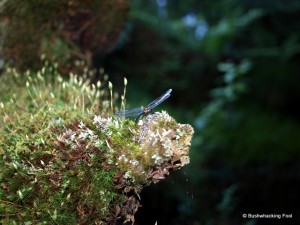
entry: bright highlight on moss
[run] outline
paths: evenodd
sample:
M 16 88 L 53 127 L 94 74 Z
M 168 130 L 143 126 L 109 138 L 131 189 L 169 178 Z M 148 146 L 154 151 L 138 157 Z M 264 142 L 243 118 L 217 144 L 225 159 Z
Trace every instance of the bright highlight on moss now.
M 0 79 L 1 88 L 0 113 L 1 119 L 0 136 L 0 220 L 2 224 L 18 224 L 22 223 L 39 224 L 115 224 L 117 220 L 134 222 L 134 215 L 140 206 L 140 200 L 139 193 L 144 186 L 163 180 L 171 170 L 180 168 L 189 162 L 188 152 L 193 130 L 191 126 L 179 124 L 165 112 L 150 115 L 136 124 L 130 120 L 124 120 L 114 117 L 112 113 L 116 99 L 112 91 L 112 84 L 98 81 L 95 85 L 91 84 L 89 79 L 70 74 L 68 79 L 63 78 L 54 67 L 46 66 L 36 73 L 27 72 L 23 75 L 10 68 Z M 128 80 L 124 80 L 125 86 Z

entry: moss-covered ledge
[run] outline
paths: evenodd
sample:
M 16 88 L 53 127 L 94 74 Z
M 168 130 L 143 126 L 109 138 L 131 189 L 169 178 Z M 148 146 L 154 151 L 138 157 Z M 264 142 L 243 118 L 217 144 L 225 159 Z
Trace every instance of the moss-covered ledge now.
M 180 168 L 189 162 L 188 152 L 194 129 L 189 125 L 178 124 L 174 119 L 165 112 L 159 112 L 147 116 L 137 124 L 130 120 L 121 119 L 113 116 L 105 106 L 110 105 L 102 98 L 103 103 L 95 107 L 96 101 L 99 102 L 99 92 L 87 82 L 81 82 L 72 77 L 67 81 L 53 82 L 50 86 L 43 76 L 44 71 L 35 78 L 29 78 L 23 98 L 27 98 L 25 93 L 29 93 L 32 104 L 14 99 L 15 94 L 0 105 L 0 113 L 3 118 L 0 129 L 0 216 L 2 224 L 18 224 L 22 223 L 35 224 L 114 224 L 118 221 L 125 221 L 134 222 L 134 215 L 140 206 L 140 199 L 139 194 L 143 187 L 152 183 L 156 183 L 165 178 L 172 170 Z M 79 105 L 78 99 L 72 97 L 69 92 L 84 95 L 83 88 L 88 98 L 82 103 L 91 108 L 84 110 Z M 71 113 L 68 107 L 72 104 L 76 106 Z M 21 113 L 15 112 L 21 107 L 25 111 Z M 17 89 L 23 89 L 21 84 Z M 35 79 L 41 80 L 36 84 Z M 102 109 L 101 114 L 97 109 Z

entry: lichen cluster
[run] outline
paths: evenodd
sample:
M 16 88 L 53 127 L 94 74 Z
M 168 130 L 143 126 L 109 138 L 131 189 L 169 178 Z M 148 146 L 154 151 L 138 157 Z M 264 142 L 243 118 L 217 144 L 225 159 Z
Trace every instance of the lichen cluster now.
M 180 168 L 189 163 L 189 151 L 190 143 L 193 133 L 193 128 L 187 124 L 179 124 L 164 111 L 160 113 L 151 114 L 142 121 L 139 122 L 138 134 L 137 138 L 138 142 L 143 150 L 143 156 L 144 164 L 151 168 L 148 172 L 147 177 L 152 179 L 153 183 L 165 178 L 168 175 L 170 170 Z
M 90 84 L 89 80 L 80 79 L 73 75 L 68 80 L 64 80 L 57 74 L 56 78 L 46 78 L 48 74 L 56 71 L 45 67 L 35 75 L 30 73 L 21 75 L 10 69 L 0 80 L 8 82 L 11 78 L 19 82 L 7 93 L 0 106 L 0 114 L 2 118 L 0 132 L 0 221 L 4 224 L 115 224 L 117 220 L 134 222 L 134 215 L 140 206 L 140 199 L 139 194 L 143 187 L 153 182 L 157 182 L 163 179 L 171 170 L 180 168 L 189 162 L 188 152 L 193 130 L 191 126 L 179 124 L 165 112 L 152 114 L 141 120 L 136 124 L 131 120 L 114 117 L 111 107 L 108 91 L 100 82 L 95 86 Z M 19 100 L 19 93 L 23 93 Z

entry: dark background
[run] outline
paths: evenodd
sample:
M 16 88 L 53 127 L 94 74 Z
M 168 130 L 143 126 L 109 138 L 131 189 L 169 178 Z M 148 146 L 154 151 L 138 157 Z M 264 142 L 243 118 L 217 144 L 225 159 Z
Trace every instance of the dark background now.
M 133 1 L 129 21 L 124 32 L 126 39 L 120 47 L 106 57 L 104 65 L 115 82 L 121 82 L 124 75 L 129 79 L 127 103 L 132 107 L 146 104 L 169 88 L 173 88 L 172 97 L 159 108 L 166 110 L 181 123 L 191 123 L 195 129 L 195 134 L 190 152 L 191 164 L 181 171 L 174 171 L 168 179 L 144 189 L 142 196 L 142 207 L 136 215 L 136 224 L 154 225 L 156 221 L 158 225 L 176 224 L 180 225 L 217 224 L 293 224 L 300 223 L 299 208 L 299 175 L 300 129 L 299 125 L 300 69 L 300 1 L 240 1 L 236 0 L 206 1 L 188 0 L 190 1 Z M 293 214 L 293 219 L 242 219 L 243 213 L 262 214 Z
M 45 29 L 56 29 L 55 24 L 59 22 L 64 24 L 63 31 L 58 35 L 50 35 L 51 43 L 56 43 L 53 48 L 47 47 L 46 54 L 53 54 L 63 66 L 63 71 L 72 70 L 68 60 L 70 56 L 88 61 L 92 67 L 106 72 L 114 85 L 114 90 L 122 94 L 124 75 L 128 80 L 126 101 L 128 108 L 146 105 L 169 88 L 173 89 L 172 96 L 155 110 L 165 110 L 179 122 L 191 124 L 195 130 L 190 153 L 191 163 L 180 171 L 175 171 L 165 180 L 145 188 L 142 193 L 142 206 L 136 214 L 136 225 L 154 225 L 156 221 L 158 225 L 173 225 L 300 224 L 299 191 L 300 166 L 299 162 L 300 142 L 299 106 L 300 98 L 300 2 L 296 0 L 221 0 L 217 1 L 205 0 L 155 0 L 83 1 L 84 5 L 76 5 L 64 16 L 66 6 L 54 8 L 56 14 L 42 13 L 40 9 L 52 9 L 44 6 L 29 8 L 31 12 L 29 21 L 15 17 L 20 14 L 13 13 L 1 14 L 2 21 L 13 26 L 14 22 L 25 30 L 15 29 L 22 35 L 21 39 L 3 48 L 3 57 L 11 56 L 8 61 L 22 69 L 37 66 L 38 57 L 33 57 L 33 62 L 27 60 L 37 45 L 43 32 L 32 32 L 36 35 L 30 36 L 30 25 L 39 22 L 43 23 Z M 292 219 L 243 219 L 242 214 L 292 214 Z M 98 11 L 100 22 L 85 23 Z M 62 37 L 69 40 L 66 48 L 62 48 L 64 42 L 55 42 L 57 37 Z M 51 20 L 36 20 L 42 15 L 51 15 Z M 93 12 L 92 3 L 100 5 L 101 10 Z M 70 50 L 75 47 L 69 43 L 75 43 L 79 55 Z M 96 79 L 103 79 L 103 72 L 99 72 Z M 20 9 L 28 3 L 23 3 L 14 8 Z M 81 9 L 88 6 L 91 13 Z M 61 4 L 52 0 L 51 4 Z M 39 54 L 46 49 L 41 48 Z

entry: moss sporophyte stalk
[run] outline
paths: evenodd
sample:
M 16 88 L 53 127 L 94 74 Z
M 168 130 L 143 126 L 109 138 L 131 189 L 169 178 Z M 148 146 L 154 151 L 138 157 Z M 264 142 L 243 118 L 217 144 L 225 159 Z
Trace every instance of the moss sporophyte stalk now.
M 46 66 L 36 73 L 29 72 L 21 74 L 13 69 L 7 70 L 0 78 L 0 92 L 1 96 L 0 113 L 1 118 L 0 125 L 0 220 L 2 224 L 114 224 L 118 221 L 128 221 L 134 223 L 134 215 L 140 206 L 140 198 L 139 194 L 143 187 L 152 183 L 156 183 L 165 178 L 171 170 L 178 169 L 189 163 L 188 151 L 193 132 L 191 125 L 179 124 L 165 112 L 158 112 L 148 115 L 137 123 L 131 120 L 115 117 L 111 109 L 115 104 L 115 98 L 106 87 L 107 83 L 103 81 L 95 85 L 91 84 L 89 79 L 71 75 L 66 80 L 52 66 Z

